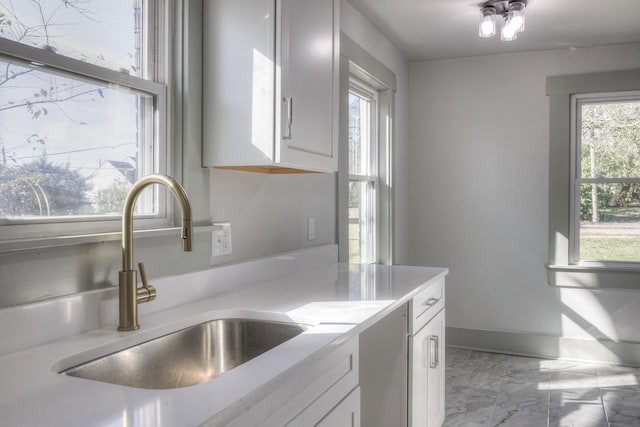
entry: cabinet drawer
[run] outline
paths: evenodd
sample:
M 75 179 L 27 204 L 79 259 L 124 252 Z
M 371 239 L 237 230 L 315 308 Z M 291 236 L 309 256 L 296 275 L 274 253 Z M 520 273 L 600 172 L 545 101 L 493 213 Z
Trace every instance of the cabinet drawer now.
M 359 377 L 359 349 L 357 336 L 341 345 L 312 365 L 288 374 L 290 381 L 272 390 L 260 401 L 225 426 L 234 427 L 261 426 L 261 427 L 306 426 L 314 425 L 321 419 L 358 385 Z
M 445 301 L 444 278 L 439 278 L 433 285 L 414 296 L 411 302 L 410 323 L 410 334 L 415 334 L 439 312 L 445 305 Z
M 361 415 L 360 402 L 361 398 L 360 393 L 360 387 L 357 387 L 325 416 L 320 422 L 316 424 L 316 427 L 361 427 Z
M 325 372 L 311 387 L 301 393 L 289 402 L 290 407 L 285 410 L 290 413 L 295 412 L 295 407 L 304 408 L 284 425 L 288 427 L 300 427 L 315 426 L 358 385 L 359 377 L 358 339 L 354 338 L 346 345 L 345 352 L 331 363 L 323 367 L 318 366 L 320 372 Z M 310 399 L 315 399 L 309 404 Z M 360 403 L 358 398 L 358 409 Z M 318 392 L 322 393 L 318 397 Z

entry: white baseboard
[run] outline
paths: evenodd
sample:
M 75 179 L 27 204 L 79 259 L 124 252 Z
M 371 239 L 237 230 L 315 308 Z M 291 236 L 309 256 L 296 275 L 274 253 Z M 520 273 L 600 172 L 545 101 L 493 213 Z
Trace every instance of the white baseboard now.
M 451 327 L 446 327 L 446 337 L 448 346 L 478 350 L 552 359 L 565 359 L 636 366 L 640 366 L 640 343 L 588 340 L 521 333 L 470 329 Z

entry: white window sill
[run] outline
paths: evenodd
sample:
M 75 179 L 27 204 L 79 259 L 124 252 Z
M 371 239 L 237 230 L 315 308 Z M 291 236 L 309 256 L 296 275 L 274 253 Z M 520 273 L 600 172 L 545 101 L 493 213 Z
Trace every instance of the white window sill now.
M 39 238 L 20 239 L 4 240 L 0 241 L 0 253 L 18 252 L 84 244 L 109 242 L 121 240 L 121 232 L 108 232 L 102 233 L 67 236 L 62 236 Z M 174 235 L 179 235 L 181 232 L 181 227 L 166 227 L 168 228 L 134 230 L 134 238 L 158 237 Z M 212 225 L 204 225 L 202 226 L 194 226 L 194 234 L 212 230 Z
M 640 289 L 640 266 L 617 266 L 613 267 L 607 266 L 575 265 L 548 265 L 548 282 L 551 286 L 580 288 L 591 289 Z

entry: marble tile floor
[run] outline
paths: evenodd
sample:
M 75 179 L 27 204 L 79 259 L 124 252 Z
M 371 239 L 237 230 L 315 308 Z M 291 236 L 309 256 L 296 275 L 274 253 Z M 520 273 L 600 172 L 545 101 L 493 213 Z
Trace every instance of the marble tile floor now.
M 483 427 L 506 426 L 529 427 L 640 427 L 640 368 L 514 356 L 446 347 L 446 412 L 445 427 Z

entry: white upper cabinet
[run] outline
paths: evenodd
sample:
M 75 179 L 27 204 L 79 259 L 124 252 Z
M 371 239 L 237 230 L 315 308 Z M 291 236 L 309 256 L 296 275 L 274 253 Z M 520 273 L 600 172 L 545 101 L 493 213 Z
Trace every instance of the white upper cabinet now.
M 296 170 L 332 172 L 337 170 L 338 140 L 338 118 L 339 4 L 337 0 L 209 0 L 204 2 L 203 87 L 203 166 L 226 167 L 275 173 Z
M 282 0 L 281 7 L 282 85 L 281 89 L 282 105 L 282 142 L 280 146 L 280 162 L 292 164 L 307 165 L 329 171 L 337 170 L 337 120 L 338 79 L 337 16 L 338 6 L 331 0 Z

